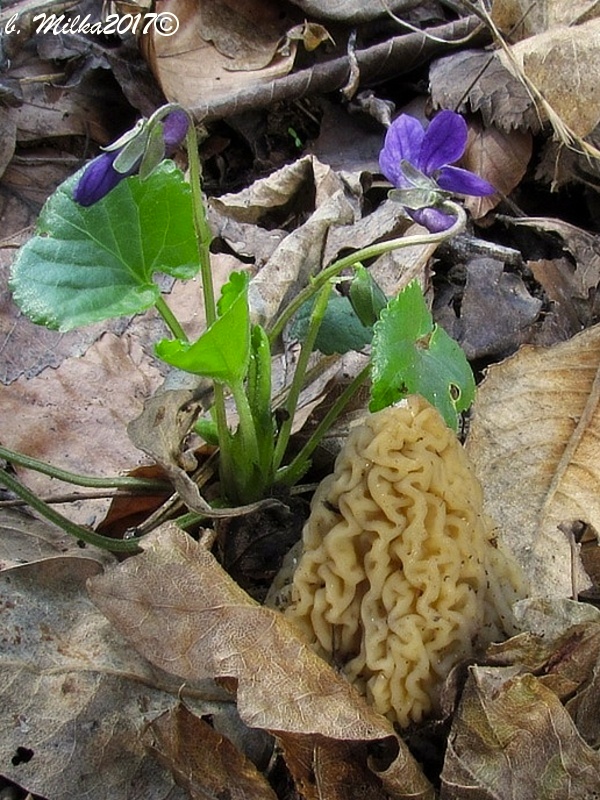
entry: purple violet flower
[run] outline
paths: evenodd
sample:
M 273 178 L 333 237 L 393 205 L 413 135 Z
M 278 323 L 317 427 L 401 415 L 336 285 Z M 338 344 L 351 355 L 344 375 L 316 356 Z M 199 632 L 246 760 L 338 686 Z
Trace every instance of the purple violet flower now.
M 427 188 L 440 191 L 440 200 L 447 192 L 463 195 L 483 196 L 495 193 L 495 187 L 472 172 L 452 165 L 462 157 L 466 149 L 468 133 L 466 122 L 459 114 L 449 110 L 444 110 L 437 114 L 425 130 L 419 120 L 404 113 L 396 118 L 388 129 L 379 159 L 380 168 L 385 177 L 399 190 Z M 431 232 L 444 231 L 453 225 L 455 218 L 433 206 L 405 210 L 412 218 Z
M 128 171 L 122 173 L 114 168 L 114 163 L 123 148 L 105 152 L 90 162 L 76 186 L 73 193 L 74 200 L 82 206 L 90 206 L 97 202 L 106 195 L 124 179 L 136 173 L 140 168 L 143 158 L 143 153 Z M 176 109 L 165 116 L 162 122 L 162 136 L 164 144 L 164 157 L 171 157 L 186 138 L 188 126 L 188 118 L 185 112 Z

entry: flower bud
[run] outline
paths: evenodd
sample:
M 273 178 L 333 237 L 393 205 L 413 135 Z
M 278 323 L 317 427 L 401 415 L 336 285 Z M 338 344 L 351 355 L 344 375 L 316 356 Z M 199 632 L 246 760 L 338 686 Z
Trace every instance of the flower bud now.
M 125 171 L 118 171 L 114 165 L 116 160 L 126 147 L 131 148 L 133 140 L 129 140 L 120 148 L 106 152 L 94 159 L 87 167 L 75 188 L 73 194 L 73 199 L 82 206 L 90 206 L 97 202 L 115 188 L 121 180 L 138 172 L 144 158 L 143 151 L 137 159 L 133 156 L 133 163 L 130 168 Z M 155 163 L 153 158 L 150 167 L 142 177 L 146 177 L 164 156 L 170 156 L 176 151 L 183 142 L 187 133 L 189 122 L 187 114 L 182 110 L 177 109 L 167 114 L 161 121 L 162 127 L 162 136 L 164 143 L 164 155 L 159 152 Z M 141 149 L 146 149 L 149 142 L 152 138 L 150 130 L 146 126 L 146 132 L 142 127 L 134 138 L 145 136 L 141 144 Z

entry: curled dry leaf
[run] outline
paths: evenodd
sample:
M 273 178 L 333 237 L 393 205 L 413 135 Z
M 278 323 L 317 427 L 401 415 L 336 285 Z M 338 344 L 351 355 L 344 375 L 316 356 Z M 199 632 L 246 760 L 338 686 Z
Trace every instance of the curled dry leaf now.
M 531 674 L 513 676 L 508 668 L 472 667 L 450 735 L 442 777 L 441 800 L 458 800 L 476 797 L 481 800 L 538 800 L 542 797 L 552 800 L 578 800 L 596 797 L 600 780 L 600 755 L 582 740 L 571 718 L 555 694 Z
M 183 449 L 183 443 L 199 411 L 201 394 L 206 391 L 208 383 L 200 381 L 197 390 L 177 389 L 163 391 L 148 398 L 140 415 L 129 423 L 127 430 L 129 437 L 135 446 L 149 455 L 161 466 L 173 484 L 181 499 L 191 510 L 212 518 L 240 516 L 264 507 L 279 505 L 278 501 L 268 499 L 242 507 L 213 509 L 201 495 L 198 486 L 192 479 L 184 467 L 186 455 Z
M 288 768 L 293 776 L 298 789 L 305 800 L 320 800 L 325 797 L 329 800 L 382 800 L 383 795 L 381 782 L 379 778 L 369 766 L 367 748 L 364 743 L 336 741 L 318 736 L 303 736 L 286 734 L 280 737 L 280 742 Z
M 598 441 L 600 437 L 600 326 L 596 325 L 567 341 L 548 348 L 523 347 L 517 354 L 490 368 L 480 388 L 467 446 L 484 487 L 487 511 L 502 531 L 503 539 L 517 557 L 529 578 L 533 595 L 549 597 L 568 597 L 572 595 L 571 562 L 573 556 L 567 537 L 558 527 L 582 520 L 600 531 L 600 460 L 598 456 Z M 580 590 L 590 583 L 580 565 L 575 564 Z
M 318 273 L 322 266 L 322 256 L 328 232 L 333 226 L 350 223 L 353 217 L 351 208 L 341 189 L 319 207 L 311 216 L 307 222 L 284 239 L 277 248 L 267 263 L 250 284 L 249 299 L 253 312 L 261 321 L 274 320 L 296 295 L 300 286 L 305 286 L 311 277 Z
M 558 237 L 562 246 L 568 255 L 563 258 L 550 260 L 530 261 L 529 265 L 537 281 L 541 284 L 549 298 L 554 304 L 553 313 L 564 320 L 565 328 L 569 323 L 571 327 L 571 335 L 590 325 L 597 311 L 598 295 L 598 288 L 600 284 L 600 237 L 559 219 L 545 218 L 515 218 L 510 223 L 518 228 L 527 228 L 548 233 L 552 238 Z
M 528 599 L 520 602 L 518 613 L 522 618 L 523 630 L 529 631 L 504 643 L 492 646 L 486 655 L 490 665 L 500 665 L 513 667 L 521 673 L 529 672 L 538 676 L 540 683 L 553 692 L 565 706 L 584 741 L 596 749 L 600 741 L 600 612 L 592 606 L 568 600 L 554 601 Z
M 172 524 L 166 524 L 143 540 L 144 553 L 89 581 L 91 598 L 142 655 L 153 663 L 182 678 L 194 681 L 203 676 L 236 678 L 239 715 L 247 725 L 271 731 L 307 735 L 317 734 L 330 739 L 354 741 L 376 741 L 393 737 L 393 729 L 387 720 L 375 713 L 352 687 L 301 641 L 291 624 L 279 613 L 258 605 L 231 579 L 207 550 Z M 403 771 L 403 786 L 398 788 L 397 797 L 430 798 L 430 787 L 404 744 L 398 740 Z
M 210 207 L 238 222 L 256 224 L 260 224 L 271 216 L 286 216 L 291 204 L 298 200 L 299 193 L 313 195 L 317 190 L 315 173 L 319 170 L 319 161 L 310 156 L 304 156 L 263 178 L 257 180 L 248 187 L 238 192 L 225 194 L 210 199 Z

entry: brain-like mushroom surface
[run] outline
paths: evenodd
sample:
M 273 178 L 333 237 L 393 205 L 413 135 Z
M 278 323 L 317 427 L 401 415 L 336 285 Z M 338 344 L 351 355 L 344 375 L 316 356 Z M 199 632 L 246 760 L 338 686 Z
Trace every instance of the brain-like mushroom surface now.
M 323 480 L 313 498 L 310 517 L 303 531 L 303 551 L 295 572 L 287 614 L 322 656 L 338 667 L 362 691 L 378 711 L 404 727 L 437 710 L 441 685 L 452 667 L 462 659 L 473 657 L 476 648 L 513 634 L 511 604 L 525 594 L 517 564 L 494 542 L 493 528 L 483 512 L 482 490 L 462 446 L 436 410 L 423 399 L 414 395 L 401 404 L 370 415 L 351 431 L 336 461 L 334 473 Z

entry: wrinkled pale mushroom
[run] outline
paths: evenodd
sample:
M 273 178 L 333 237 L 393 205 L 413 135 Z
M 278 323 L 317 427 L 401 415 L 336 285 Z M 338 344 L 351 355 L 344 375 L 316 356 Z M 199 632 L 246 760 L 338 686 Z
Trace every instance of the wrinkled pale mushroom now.
M 310 517 L 303 531 L 303 551 L 293 579 L 291 604 L 285 612 L 324 658 L 339 667 L 381 713 L 404 726 L 437 709 L 441 685 L 452 667 L 462 659 L 472 657 L 476 648 L 513 632 L 511 604 L 525 593 L 518 568 L 494 543 L 492 529 L 482 510 L 482 490 L 470 466 L 465 451 L 434 408 L 415 395 L 402 404 L 370 415 L 351 432 L 336 462 L 334 473 L 323 480 L 313 499 Z

